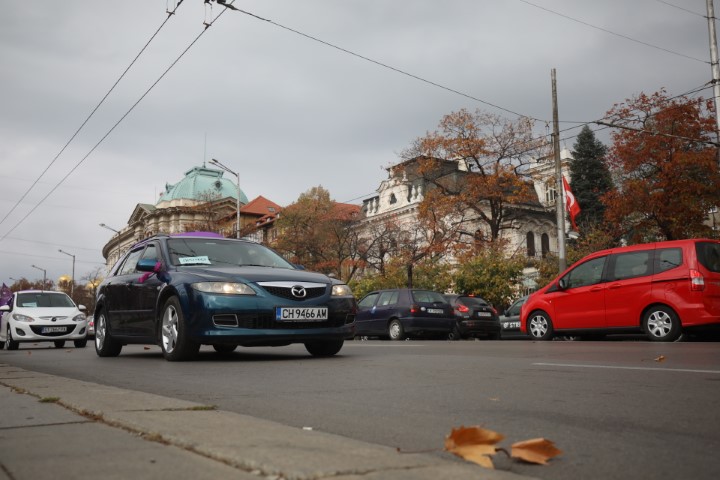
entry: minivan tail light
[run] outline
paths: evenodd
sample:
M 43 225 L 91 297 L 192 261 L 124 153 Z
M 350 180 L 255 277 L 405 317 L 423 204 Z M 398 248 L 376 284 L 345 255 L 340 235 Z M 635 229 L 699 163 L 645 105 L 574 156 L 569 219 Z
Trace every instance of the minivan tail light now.
M 704 278 L 698 270 L 690 269 L 691 291 L 703 291 L 705 286 Z

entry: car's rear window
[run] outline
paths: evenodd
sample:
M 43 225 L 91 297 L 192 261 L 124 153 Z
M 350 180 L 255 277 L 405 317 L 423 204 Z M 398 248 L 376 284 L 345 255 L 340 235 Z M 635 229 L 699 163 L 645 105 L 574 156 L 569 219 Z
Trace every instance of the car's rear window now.
M 71 307 L 75 306 L 70 298 L 66 294 L 46 293 L 19 293 L 17 296 L 17 306 L 27 308 Z
M 458 297 L 458 301 L 467 306 L 488 306 L 488 304 L 483 298 L 477 297 L 462 296 Z
M 424 303 L 438 303 L 436 302 L 444 303 L 448 303 L 445 299 L 440 293 L 432 291 L 413 290 L 412 292 L 413 298 L 415 302 Z
M 720 273 L 720 243 L 710 242 L 696 242 L 696 248 L 697 256 L 699 263 L 712 272 Z

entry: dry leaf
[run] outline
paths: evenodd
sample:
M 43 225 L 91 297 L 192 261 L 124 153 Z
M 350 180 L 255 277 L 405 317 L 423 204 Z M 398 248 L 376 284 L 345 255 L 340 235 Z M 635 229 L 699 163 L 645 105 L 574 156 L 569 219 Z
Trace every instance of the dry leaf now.
M 151 348 L 147 346 L 146 347 L 145 345 L 144 350 L 148 350 Z
M 548 460 L 561 454 L 561 450 L 557 449 L 552 441 L 541 438 L 538 438 L 515 443 L 511 447 L 511 457 L 523 460 L 527 462 L 546 465 Z
M 450 434 L 446 437 L 445 444 L 445 450 L 458 456 L 464 459 L 478 464 L 486 468 L 494 468 L 492 461 L 488 455 L 495 455 L 496 451 L 495 444 L 501 441 L 505 436 L 496 432 L 478 427 L 466 427 L 462 426 L 458 428 L 453 428 Z
M 666 357 L 664 355 L 660 355 L 660 356 L 654 359 L 657 362 L 662 362 L 664 361 Z

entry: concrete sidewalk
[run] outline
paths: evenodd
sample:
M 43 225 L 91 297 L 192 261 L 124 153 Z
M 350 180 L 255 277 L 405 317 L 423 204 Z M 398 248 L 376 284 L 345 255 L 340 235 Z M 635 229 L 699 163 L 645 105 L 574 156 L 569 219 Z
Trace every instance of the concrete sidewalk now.
M 146 393 L 137 392 L 33 372 L 0 363 L 0 480 L 113 479 L 185 479 L 336 479 L 340 480 L 417 479 L 488 479 L 507 480 L 527 478 L 507 472 L 488 470 L 460 460 L 425 454 L 401 454 L 394 449 L 321 432 L 296 428 L 239 414 L 217 410 L 212 407 Z

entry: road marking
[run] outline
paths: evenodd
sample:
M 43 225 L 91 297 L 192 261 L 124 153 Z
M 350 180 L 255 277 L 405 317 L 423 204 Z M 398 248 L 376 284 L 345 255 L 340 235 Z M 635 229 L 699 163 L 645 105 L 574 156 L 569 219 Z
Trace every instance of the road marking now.
M 564 364 L 548 363 L 534 363 L 531 365 L 540 366 L 569 367 L 570 368 L 592 368 L 615 369 L 634 370 L 675 372 L 692 373 L 699 373 L 720 374 L 720 370 L 710 370 L 688 369 L 659 368 L 643 367 L 625 367 L 621 366 L 599 365 Z
M 365 343 L 364 341 L 356 342 L 347 342 L 343 345 L 346 347 L 351 346 L 376 347 L 389 347 L 393 348 L 398 347 L 423 347 L 426 345 L 420 344 L 396 343 L 381 344 Z

